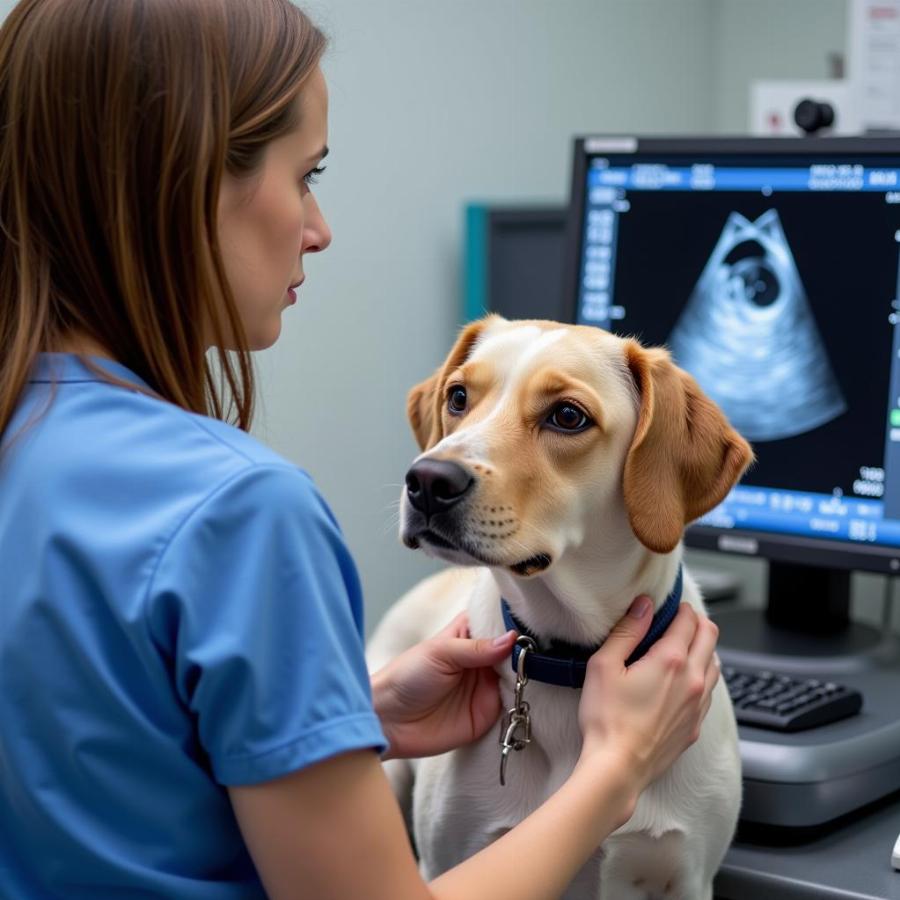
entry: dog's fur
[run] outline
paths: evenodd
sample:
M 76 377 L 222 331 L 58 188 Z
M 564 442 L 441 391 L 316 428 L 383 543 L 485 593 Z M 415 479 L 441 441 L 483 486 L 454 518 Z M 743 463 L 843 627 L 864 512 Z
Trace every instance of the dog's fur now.
M 461 609 L 467 609 L 472 637 L 495 636 L 505 631 L 499 606 L 502 595 L 525 626 L 541 638 L 597 646 L 640 593 L 650 594 L 657 608 L 671 591 L 681 559 L 684 525 L 720 503 L 751 461 L 751 449 L 688 375 L 674 366 L 666 352 L 592 328 L 537 321 L 511 322 L 492 316 L 466 327 L 442 368 L 409 393 L 408 414 L 424 458 L 454 461 L 470 472 L 475 483 L 463 502 L 428 521 L 403 496 L 400 529 L 406 544 L 467 568 L 446 570 L 415 587 L 387 613 L 369 644 L 368 661 L 373 671 L 412 644 L 435 633 Z M 570 885 L 565 898 L 627 900 L 712 898 L 712 880 L 732 837 L 740 805 L 740 769 L 736 725 L 726 688 L 719 682 L 699 738 L 666 773 L 641 795 L 632 819 L 608 839 Z M 391 780 L 410 821 L 424 876 L 432 879 L 502 835 L 539 806 L 571 774 L 582 747 L 576 713 L 581 691 L 530 681 L 526 690 L 533 721 L 533 743 L 510 756 L 505 787 L 500 787 L 497 727 L 472 745 L 435 758 L 389 763 Z M 577 433 L 559 432 L 550 421 L 560 402 L 580 408 L 595 424 Z M 511 708 L 515 675 L 507 661 L 498 668 L 503 709 Z M 704 613 L 698 587 L 685 570 L 683 600 Z M 448 394 L 461 384 L 468 394 L 464 413 L 448 410 Z M 429 543 L 429 529 L 444 541 Z

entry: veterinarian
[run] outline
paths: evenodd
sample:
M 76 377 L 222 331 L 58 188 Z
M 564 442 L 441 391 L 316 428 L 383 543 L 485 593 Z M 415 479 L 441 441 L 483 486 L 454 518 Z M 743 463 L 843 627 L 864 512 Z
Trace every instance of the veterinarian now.
M 0 30 L 0 223 L 0 336 L 0 895 L 7 900 L 42 898 L 312 898 L 445 898 L 507 900 L 555 897 L 605 837 L 628 819 L 639 793 L 695 739 L 716 678 L 715 631 L 685 606 L 663 639 L 633 668 L 622 664 L 649 627 L 649 599 L 640 597 L 591 662 L 579 714 L 585 744 L 578 768 L 543 807 L 498 842 L 429 885 L 423 884 L 378 756 L 436 754 L 494 728 L 499 711 L 494 667 L 510 656 L 512 632 L 488 643 L 468 640 L 463 618 L 369 679 L 363 662 L 361 586 L 338 526 L 308 476 L 248 436 L 254 391 L 249 352 L 272 346 L 302 281 L 305 255 L 327 250 L 332 236 L 310 188 L 327 152 L 327 89 L 319 65 L 324 37 L 288 0 L 21 0 Z

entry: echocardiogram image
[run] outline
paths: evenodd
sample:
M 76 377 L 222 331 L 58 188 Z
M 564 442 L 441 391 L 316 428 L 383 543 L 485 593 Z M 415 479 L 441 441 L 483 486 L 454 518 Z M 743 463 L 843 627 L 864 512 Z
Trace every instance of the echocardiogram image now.
M 675 358 L 725 410 L 732 422 L 754 445 L 758 460 L 743 478 L 744 484 L 829 493 L 838 488 L 850 496 L 861 466 L 883 465 L 892 341 L 889 317 L 897 293 L 900 204 L 890 205 L 877 193 L 776 192 L 772 194 L 730 191 L 627 191 L 628 210 L 619 216 L 613 301 L 622 307 L 623 317 L 612 324 L 617 333 L 634 336 L 646 344 L 668 346 Z
M 749 441 L 769 441 L 798 435 L 824 424 L 846 411 L 847 405 L 831 367 L 777 211 L 772 208 L 752 222 L 737 212 L 731 212 L 687 305 L 667 343 L 678 363 L 692 373 L 707 393 L 724 409 L 733 424 Z

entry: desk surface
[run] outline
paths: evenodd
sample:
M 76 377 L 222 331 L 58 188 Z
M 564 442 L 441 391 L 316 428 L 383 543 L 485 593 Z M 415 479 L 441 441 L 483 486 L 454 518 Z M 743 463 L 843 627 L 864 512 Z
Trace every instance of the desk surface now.
M 771 847 L 735 841 L 730 849 L 715 882 L 715 895 L 722 900 L 809 900 L 816 898 L 833 900 L 900 900 L 900 872 L 891 867 L 891 852 L 900 831 L 900 795 L 895 795 L 865 814 L 857 816 L 840 827 L 808 842 L 793 846 Z

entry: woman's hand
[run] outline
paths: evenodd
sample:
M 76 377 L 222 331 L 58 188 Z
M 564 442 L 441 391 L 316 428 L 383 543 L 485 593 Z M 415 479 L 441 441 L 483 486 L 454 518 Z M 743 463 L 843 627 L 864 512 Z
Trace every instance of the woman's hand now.
M 650 598 L 639 597 L 589 662 L 579 713 L 584 745 L 580 764 L 609 765 L 610 756 L 616 757 L 636 774 L 638 792 L 662 774 L 699 736 L 701 723 L 711 705 L 711 693 L 719 677 L 719 663 L 714 651 L 719 630 L 708 618 L 699 616 L 689 604 L 683 603 L 668 630 L 643 658 L 626 668 L 625 661 L 646 633 L 652 618 Z
M 441 753 L 479 738 L 497 721 L 500 711 L 498 680 L 493 667 L 510 656 L 516 633 L 512 631 L 493 640 L 487 639 L 472 640 L 468 636 L 468 619 L 463 612 L 437 635 L 410 648 L 372 676 L 373 703 L 391 745 L 385 757 L 422 757 Z

